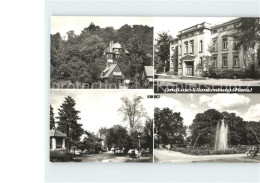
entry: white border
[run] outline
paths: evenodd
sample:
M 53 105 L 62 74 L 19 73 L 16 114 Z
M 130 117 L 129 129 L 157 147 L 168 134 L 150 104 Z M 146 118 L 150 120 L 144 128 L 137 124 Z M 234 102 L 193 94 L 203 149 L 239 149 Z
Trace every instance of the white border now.
M 62 181 L 71 182 L 89 181 L 129 182 L 152 182 L 156 181 L 163 182 L 167 182 L 171 181 L 178 182 L 207 182 L 211 181 L 218 182 L 260 182 L 259 172 L 260 168 L 260 164 L 236 163 L 219 163 L 177 164 L 156 164 L 158 163 L 150 164 L 134 163 L 130 164 L 76 163 L 49 163 L 48 150 L 49 148 L 48 141 L 45 140 L 45 178 L 47 182 L 58 182 Z M 45 139 L 48 139 L 49 119 L 49 44 L 50 16 L 55 15 L 106 16 L 197 16 L 241 16 L 260 16 L 260 2 L 257 0 L 242 0 L 236 1 L 232 0 L 224 1 L 180 0 L 176 1 L 164 0 L 160 1 L 152 0 L 136 0 L 132 1 L 128 0 L 107 0 L 65 1 L 57 0 L 55 1 L 47 0 L 45 5 L 45 52 L 46 58 L 45 68 L 46 74 L 45 87 L 46 91 L 45 100 Z

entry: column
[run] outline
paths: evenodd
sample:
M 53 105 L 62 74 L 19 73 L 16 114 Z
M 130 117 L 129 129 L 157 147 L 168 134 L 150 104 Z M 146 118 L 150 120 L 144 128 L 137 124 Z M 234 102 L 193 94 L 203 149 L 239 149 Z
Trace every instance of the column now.
M 62 149 L 66 149 L 65 144 L 65 138 L 63 138 L 62 141 Z
M 56 140 L 53 136 L 52 141 L 52 150 L 55 150 L 56 148 Z

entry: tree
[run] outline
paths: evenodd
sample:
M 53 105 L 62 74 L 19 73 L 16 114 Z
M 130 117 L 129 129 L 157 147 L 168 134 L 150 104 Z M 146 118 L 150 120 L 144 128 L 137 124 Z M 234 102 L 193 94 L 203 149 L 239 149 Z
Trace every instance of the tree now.
M 237 117 L 235 113 L 222 112 L 223 118 L 225 122 L 228 126 L 229 130 L 229 143 L 230 145 L 247 144 L 247 129 L 246 131 L 247 126 L 246 122 L 240 117 L 238 115 Z
M 55 121 L 53 109 L 52 105 L 50 105 L 50 130 L 54 128 L 55 126 Z
M 221 113 L 214 109 L 210 109 L 202 113 L 198 113 L 190 126 L 191 134 L 191 141 L 194 146 L 197 145 L 201 146 L 202 145 L 207 145 L 213 147 L 215 142 L 216 128 L 218 123 L 222 120 L 227 124 L 229 130 L 228 135 L 228 145 L 237 145 L 241 144 L 245 145 L 258 143 L 258 136 L 260 135 L 259 131 L 260 127 L 260 123 L 256 122 L 247 122 L 245 121 L 234 113 L 223 112 Z
M 243 50 L 243 54 L 244 58 L 243 58 L 246 71 L 249 72 L 249 76 L 254 77 L 255 77 L 255 72 L 253 66 L 252 68 L 252 63 L 257 63 L 260 67 L 260 58 L 258 52 L 260 50 L 259 46 L 260 42 L 260 18 L 253 18 L 245 17 L 239 19 L 238 25 L 235 29 L 235 33 L 231 36 L 233 37 L 236 44 L 235 45 L 234 49 L 237 50 Z
M 86 38 L 81 42 L 79 42 L 79 39 L 84 39 L 82 38 L 75 37 L 77 36 L 70 35 L 70 41 L 67 42 L 65 50 L 63 51 L 66 56 L 64 56 L 64 60 L 56 69 L 56 75 L 57 79 L 62 80 L 69 80 L 73 82 L 78 81 L 84 83 L 92 83 L 98 81 L 101 73 L 105 66 L 104 49 L 105 51 L 106 46 L 102 39 L 96 35 L 92 35 Z
M 152 56 L 146 53 L 141 42 L 139 38 L 139 36 L 134 34 L 127 42 L 126 46 L 130 56 L 128 58 L 130 59 L 129 64 L 130 62 L 129 67 L 128 67 L 131 73 L 131 77 L 137 77 L 137 75 L 141 76 L 141 72 L 142 74 L 144 70 L 144 66 L 148 66 L 152 65 Z
M 100 135 L 108 133 L 107 132 L 107 128 L 105 127 L 101 127 L 98 131 Z
M 90 32 L 94 32 L 101 29 L 100 28 L 100 27 L 95 25 L 92 21 L 87 29 L 86 27 L 86 31 L 87 30 Z
M 245 50 L 249 50 L 247 49 L 253 48 L 258 44 L 260 43 L 260 18 L 245 17 L 239 19 L 238 26 L 236 27 L 236 31 L 233 35 L 234 39 L 235 39 L 236 43 L 235 49 L 239 49 L 243 48 Z
M 170 50 L 170 41 L 172 40 L 172 36 L 170 35 L 166 32 L 160 32 L 162 33 L 158 33 L 158 37 L 159 36 L 156 40 L 155 54 L 157 54 L 159 59 L 158 58 L 158 62 L 154 63 L 156 64 L 155 66 L 158 71 L 163 69 L 164 68 L 159 68 L 159 66 L 162 66 L 166 68 L 166 71 L 170 70 L 169 69 Z
M 260 144 L 260 122 L 249 121 L 248 123 L 247 121 L 247 131 L 246 129 L 247 135 L 247 144 Z
M 88 73 L 89 76 L 88 79 L 85 79 L 85 82 L 91 82 L 89 83 L 97 82 L 100 77 L 101 74 L 103 69 L 105 68 L 105 65 L 106 61 L 104 57 L 104 51 L 106 47 L 106 45 L 103 41 L 103 39 L 96 35 L 92 35 L 91 37 L 85 39 L 81 46 L 80 53 L 82 62 L 86 63 L 85 64 L 85 73 Z
M 84 134 L 85 134 L 88 136 L 84 138 L 82 143 L 79 143 L 79 148 L 82 150 L 86 149 L 90 152 L 92 153 L 96 153 L 100 152 L 102 148 L 101 147 L 101 142 L 100 144 L 101 139 L 92 133 L 86 130 L 85 129 Z
M 190 128 L 191 132 L 191 141 L 193 145 L 206 145 L 213 146 L 215 142 L 215 137 L 216 127 L 218 123 L 219 122 L 223 119 L 223 115 L 221 113 L 214 109 L 210 109 L 202 113 L 198 113 L 189 128 Z
M 158 109 L 160 108 L 155 108 L 154 113 L 154 125 L 155 141 L 158 148 L 160 144 L 166 145 L 169 144 L 174 144 L 183 145 L 184 143 L 184 138 L 186 134 L 186 128 L 183 124 L 183 119 L 180 114 L 181 113 L 174 112 L 168 108 Z
M 106 137 L 106 141 L 109 148 L 113 148 L 112 147 L 121 149 L 126 148 L 124 149 L 129 149 L 130 145 L 130 136 L 128 134 L 127 130 L 123 127 L 119 125 L 115 125 L 111 128 L 107 129 Z
M 62 132 L 66 134 L 70 139 L 72 143 L 73 144 L 78 141 L 80 140 L 80 136 L 82 135 L 84 131 L 82 127 L 82 124 L 78 123 L 78 120 L 80 120 L 80 117 L 77 115 L 81 112 L 75 109 L 76 102 L 72 97 L 68 96 L 69 97 L 65 97 L 65 101 L 62 104 L 58 110 L 58 115 L 60 115 L 56 118 L 59 120 L 57 129 Z
M 141 125 L 141 119 L 146 117 L 147 115 L 143 106 L 142 103 L 141 104 L 143 98 L 140 96 L 138 96 L 134 95 L 132 102 L 129 98 L 125 97 L 122 97 L 121 99 L 123 103 L 120 109 L 117 110 L 125 117 L 123 117 L 123 121 L 128 123 L 130 135 L 131 137 L 132 132 L 139 129 Z
M 141 146 L 141 147 L 146 148 L 150 148 L 148 149 L 153 150 L 153 120 L 149 118 L 146 121 L 146 122 L 143 129 L 143 134 L 142 136 L 143 142 Z
M 121 54 L 118 63 L 120 67 L 128 78 L 134 78 L 142 73 L 144 69 L 144 66 L 152 65 L 153 46 L 152 48 L 153 40 L 153 28 L 148 26 L 136 25 L 133 26 L 125 25 L 116 30 L 112 27 L 101 28 L 92 22 L 89 26 L 83 29 L 79 35 L 77 35 L 72 31 L 67 31 L 67 39 L 61 37 L 59 33 L 51 35 L 51 80 L 57 82 L 64 80 L 68 80 L 73 83 L 77 81 L 90 84 L 99 81 L 102 72 L 106 65 L 106 59 L 104 55 L 104 52 L 110 41 L 119 42 L 128 53 Z
M 133 33 L 132 27 L 129 25 L 126 24 L 124 25 L 119 29 L 118 30 L 118 36 L 119 36 L 122 43 L 126 44 L 128 40 L 132 37 Z

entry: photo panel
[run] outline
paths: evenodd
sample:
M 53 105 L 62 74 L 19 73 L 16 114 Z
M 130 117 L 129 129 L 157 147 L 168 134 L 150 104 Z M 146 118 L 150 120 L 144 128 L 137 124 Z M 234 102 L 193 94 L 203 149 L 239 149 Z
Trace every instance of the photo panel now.
M 260 49 L 258 40 L 259 34 L 259 17 L 247 17 L 155 17 L 154 20 L 155 53 L 154 57 L 155 69 L 155 81 L 154 92 L 157 93 L 260 93 Z
M 177 163 L 181 162 L 190 163 L 204 162 L 215 163 L 260 163 L 260 156 L 259 152 L 260 144 L 260 97 L 256 94 L 191 94 L 160 94 L 154 101 L 154 163 Z
M 106 163 L 117 162 L 142 162 L 153 163 L 153 157 L 153 91 L 151 90 L 72 90 L 60 90 L 56 89 L 50 91 L 50 122 L 49 149 L 51 162 L 102 162 Z
M 50 32 L 50 88 L 55 89 L 153 89 L 153 17 L 128 17 L 120 16 L 116 17 L 110 16 L 52 16 L 50 20 L 51 21 Z

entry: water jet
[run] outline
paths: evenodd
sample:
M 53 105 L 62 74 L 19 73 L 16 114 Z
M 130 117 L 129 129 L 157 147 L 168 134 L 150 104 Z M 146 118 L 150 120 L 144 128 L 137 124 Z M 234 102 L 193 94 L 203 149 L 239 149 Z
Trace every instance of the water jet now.
M 228 149 L 228 127 L 226 123 L 224 122 L 224 118 L 221 122 L 218 122 L 216 130 L 215 147 L 215 151 L 217 150 L 224 151 Z

